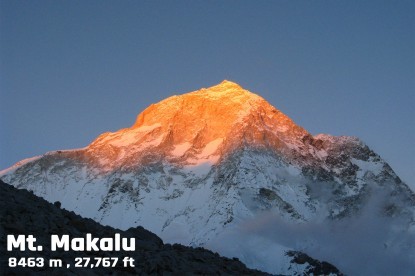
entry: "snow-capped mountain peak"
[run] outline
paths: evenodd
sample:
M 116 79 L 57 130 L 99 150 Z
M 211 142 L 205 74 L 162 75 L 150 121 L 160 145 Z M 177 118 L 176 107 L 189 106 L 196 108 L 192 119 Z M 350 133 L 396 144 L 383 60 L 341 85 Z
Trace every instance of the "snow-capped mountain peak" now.
M 99 136 L 84 149 L 52 152 L 22 163 L 2 172 L 1 179 L 19 188 L 28 189 L 52 202 L 60 201 L 63 207 L 105 224 L 124 229 L 141 225 L 162 237 L 165 241 L 209 247 L 229 256 L 237 256 L 250 266 L 278 274 L 289 274 L 290 268 L 285 253 L 291 250 L 299 250 L 326 259 L 347 273 L 356 271 L 348 270 L 347 262 L 362 260 L 358 254 L 341 255 L 341 250 L 332 247 L 350 239 L 346 234 L 350 233 L 372 242 L 370 249 L 378 253 L 371 263 L 378 266 L 379 260 L 400 252 L 399 258 L 406 260 L 415 257 L 415 195 L 399 178 L 385 161 L 357 138 L 343 136 L 338 137 L 322 134 L 313 136 L 259 96 L 230 81 L 225 81 L 215 86 L 168 98 L 150 106 L 139 114 L 133 126 Z M 413 261 L 395 267 L 413 269 Z M 372 228 L 375 224 L 377 236 L 365 231 Z M 387 271 L 389 267 L 383 266 L 381 272 Z
M 298 138 L 308 134 L 305 130 L 299 127 L 286 116 L 259 96 L 244 89 L 237 84 L 229 81 L 224 81 L 218 85 L 181 95 L 170 97 L 158 103 L 151 105 L 138 115 L 136 122 L 133 126 L 113 133 L 106 133 L 100 136 L 90 144 L 87 151 L 88 159 L 98 167 L 105 167 L 105 170 L 116 170 L 120 167 L 144 162 L 143 159 L 154 158 L 149 156 L 157 152 L 157 156 L 169 160 L 190 160 L 209 159 L 213 164 L 219 160 L 219 156 L 241 147 L 242 142 L 252 144 L 263 145 L 282 150 L 292 147 Z

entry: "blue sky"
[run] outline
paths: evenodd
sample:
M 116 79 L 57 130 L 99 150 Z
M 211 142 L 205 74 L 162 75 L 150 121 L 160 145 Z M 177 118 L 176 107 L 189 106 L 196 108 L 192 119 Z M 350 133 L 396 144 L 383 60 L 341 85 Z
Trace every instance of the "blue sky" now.
M 183 93 L 216 84 L 226 79 L 236 82 L 252 92 L 256 92 L 313 134 L 323 133 L 358 136 L 387 161 L 403 180 L 415 188 L 415 30 L 415 1 L 119 1 L 19 1 L 1 0 L 0 8 L 0 170 L 22 159 L 54 150 L 84 147 L 102 132 L 111 131 L 130 126 L 139 112 L 149 105 L 173 94 Z

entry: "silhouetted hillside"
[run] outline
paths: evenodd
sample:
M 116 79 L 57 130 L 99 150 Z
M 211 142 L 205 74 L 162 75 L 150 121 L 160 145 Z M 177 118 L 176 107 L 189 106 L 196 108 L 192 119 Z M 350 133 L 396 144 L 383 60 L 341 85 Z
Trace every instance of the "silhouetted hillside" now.
M 29 275 L 35 272 L 47 275 L 92 275 L 153 274 L 171 274 L 182 275 L 186 274 L 233 275 L 267 275 L 264 273 L 249 269 L 237 259 L 230 259 L 222 257 L 217 254 L 202 248 L 192 248 L 180 245 L 163 244 L 162 240 L 154 234 L 141 227 L 133 228 L 123 231 L 99 224 L 91 219 L 85 219 L 74 213 L 59 208 L 59 203 L 52 204 L 34 195 L 26 190 L 19 190 L 0 181 L 0 243 L 1 267 L 3 275 Z M 86 233 L 91 233 L 95 237 L 114 237 L 114 233 L 120 233 L 121 237 L 136 237 L 136 252 L 96 252 L 50 251 L 50 235 L 55 234 L 62 235 L 67 233 L 71 237 L 85 237 Z M 16 234 L 34 235 L 37 239 L 37 244 L 43 245 L 43 252 L 32 252 L 27 250 L 22 252 L 15 250 L 7 253 L 7 234 Z M 111 268 L 96 267 L 92 268 L 74 268 L 74 257 L 119 257 L 118 266 Z M 44 268 L 8 268 L 8 257 L 44 257 L 46 264 Z M 135 268 L 126 268 L 122 266 L 122 259 L 125 255 L 135 259 Z M 50 258 L 57 259 L 62 259 L 64 266 L 60 268 L 49 268 L 47 262 Z M 66 268 L 66 263 L 71 263 L 71 268 Z

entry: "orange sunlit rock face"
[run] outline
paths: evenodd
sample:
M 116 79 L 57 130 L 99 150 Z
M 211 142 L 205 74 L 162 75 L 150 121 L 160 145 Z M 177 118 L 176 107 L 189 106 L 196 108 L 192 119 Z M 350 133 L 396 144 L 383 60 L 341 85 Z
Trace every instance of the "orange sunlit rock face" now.
M 172 96 L 158 103 L 151 105 L 140 114 L 133 126 L 113 133 L 104 133 L 89 145 L 86 151 L 86 159 L 91 163 L 106 170 L 121 168 L 135 167 L 140 164 L 145 164 L 162 160 L 172 161 L 190 165 L 195 165 L 205 162 L 215 163 L 228 152 L 247 145 L 256 146 L 264 146 L 277 151 L 289 152 L 291 148 L 297 146 L 292 144 L 308 134 L 305 130 L 298 126 L 290 119 L 259 96 L 244 89 L 237 84 L 229 81 L 224 81 L 218 85 L 178 96 Z

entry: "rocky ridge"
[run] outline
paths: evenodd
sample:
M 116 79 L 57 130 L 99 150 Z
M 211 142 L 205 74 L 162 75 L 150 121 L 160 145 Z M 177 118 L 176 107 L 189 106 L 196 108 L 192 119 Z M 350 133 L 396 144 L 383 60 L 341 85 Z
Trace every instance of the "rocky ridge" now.
M 177 244 L 164 244 L 160 238 L 141 227 L 135 227 L 124 231 L 107 226 L 103 226 L 90 219 L 86 219 L 74 213 L 58 207 L 59 203 L 52 204 L 40 198 L 25 190 L 18 190 L 0 180 L 0 250 L 2 275 L 17 275 L 30 274 L 36 272 L 37 275 L 121 275 L 127 274 L 152 275 L 170 274 L 175 275 L 193 274 L 248 275 L 268 275 L 259 271 L 246 268 L 246 266 L 238 260 L 225 258 L 208 250 L 200 248 L 192 248 Z M 79 252 L 58 250 L 54 252 L 50 250 L 50 238 L 51 234 L 62 235 L 66 234 L 72 237 L 84 237 L 88 233 L 93 233 L 93 237 L 114 237 L 114 233 L 118 233 L 123 237 L 136 239 L 136 251 L 132 252 L 123 251 L 119 252 Z M 74 268 L 74 257 L 117 257 L 121 259 L 125 256 L 134 257 L 136 267 L 125 267 L 118 261 L 118 266 L 111 268 L 96 267 L 92 268 Z M 20 235 L 32 235 L 37 238 L 37 243 L 43 245 L 44 250 L 40 252 L 23 251 L 15 250 L 11 252 L 6 251 L 6 234 Z M 50 268 L 46 266 L 41 268 L 18 267 L 14 268 L 8 267 L 8 257 L 43 257 L 46 261 L 52 258 L 63 260 L 64 267 L 60 268 Z M 71 264 L 71 268 L 66 268 L 67 263 Z

